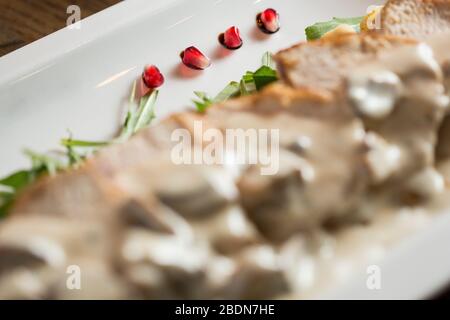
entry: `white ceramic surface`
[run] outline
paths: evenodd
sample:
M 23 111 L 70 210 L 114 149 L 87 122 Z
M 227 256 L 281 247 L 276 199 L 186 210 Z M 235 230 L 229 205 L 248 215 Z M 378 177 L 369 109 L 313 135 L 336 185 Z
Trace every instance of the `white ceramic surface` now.
M 309 24 L 335 16 L 350 16 L 364 14 L 371 0 L 314 0 L 184 0 L 128 0 L 82 21 L 81 30 L 64 29 L 0 59 L 0 176 L 28 163 L 20 151 L 26 147 L 42 151 L 56 147 L 59 139 L 67 135 L 67 130 L 71 131 L 75 137 L 83 139 L 103 139 L 109 137 L 118 126 L 124 99 L 128 96 L 133 79 L 141 73 L 144 64 L 156 64 L 166 76 L 166 84 L 162 87 L 157 109 L 157 117 L 185 108 L 193 97 L 194 89 L 215 93 L 230 81 L 238 78 L 247 70 L 251 70 L 259 66 L 262 54 L 266 51 L 276 51 L 304 39 L 304 28 Z M 213 59 L 213 66 L 193 78 L 185 78 L 178 75 L 179 53 L 189 45 L 195 45 Z M 275 7 L 280 12 L 283 26 L 280 32 L 272 36 L 264 37 L 259 31 L 255 32 L 255 16 L 262 8 Z M 224 58 L 219 58 L 218 34 L 231 25 L 239 26 L 245 42 L 243 47 Z
M 39 151 L 45 151 L 56 147 L 60 138 L 67 136 L 67 129 L 77 138 L 93 140 L 109 138 L 119 125 L 125 99 L 128 95 L 132 81 L 140 74 L 145 64 L 156 64 L 166 76 L 166 84 L 162 87 L 156 115 L 160 117 L 187 107 L 195 89 L 215 93 L 231 80 L 237 79 L 247 70 L 255 69 L 260 63 L 261 55 L 266 51 L 276 51 L 304 39 L 304 29 L 307 25 L 336 16 L 343 17 L 362 15 L 368 6 L 382 2 L 378 0 L 135 0 L 128 0 L 82 21 L 81 30 L 65 29 L 0 58 L 0 176 L 28 164 L 20 151 L 26 147 Z M 363 275 L 326 296 L 332 298 L 420 298 L 434 291 L 450 278 L 450 258 L 446 244 L 450 243 L 450 217 L 444 215 L 431 227 L 391 252 L 383 263 L 383 276 L 388 280 L 388 288 L 375 293 L 366 289 Z M 197 46 L 213 59 L 213 66 L 193 78 L 182 77 L 178 72 L 179 52 L 190 44 Z M 266 7 L 274 7 L 281 13 L 282 30 L 275 35 L 266 37 L 255 31 L 255 14 Z M 220 57 L 217 35 L 231 25 L 238 26 L 245 41 L 244 46 L 227 57 Z

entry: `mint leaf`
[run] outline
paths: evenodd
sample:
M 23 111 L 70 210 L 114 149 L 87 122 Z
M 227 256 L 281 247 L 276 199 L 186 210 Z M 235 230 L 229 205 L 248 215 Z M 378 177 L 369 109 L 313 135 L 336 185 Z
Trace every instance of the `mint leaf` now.
M 349 25 L 354 28 L 356 32 L 360 32 L 360 24 L 364 17 L 344 18 L 337 18 L 335 16 L 332 20 L 324 22 L 320 22 L 313 24 L 315 25 L 310 26 L 305 29 L 307 40 L 314 40 L 319 39 L 326 33 L 334 29 L 340 25 L 345 24 Z

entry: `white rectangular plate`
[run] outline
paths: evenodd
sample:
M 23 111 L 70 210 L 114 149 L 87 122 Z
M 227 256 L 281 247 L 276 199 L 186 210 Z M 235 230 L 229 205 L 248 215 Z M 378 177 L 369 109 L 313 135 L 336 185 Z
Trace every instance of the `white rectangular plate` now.
M 364 15 L 369 5 L 380 4 L 381 0 L 187 0 L 127 0 L 81 22 L 81 29 L 64 29 L 8 55 L 0 59 L 0 176 L 27 165 L 27 160 L 20 154 L 23 147 L 45 152 L 56 147 L 60 138 L 68 136 L 68 129 L 76 138 L 94 140 L 108 139 L 118 127 L 123 110 L 123 103 L 129 92 L 132 81 L 140 74 L 145 64 L 156 64 L 167 77 L 157 104 L 158 118 L 187 107 L 195 89 L 215 93 L 231 80 L 238 79 L 247 70 L 255 69 L 260 63 L 260 58 L 265 51 L 274 52 L 305 39 L 304 30 L 307 25 L 332 18 Z M 423 298 L 450 280 L 450 255 L 447 245 L 450 241 L 450 216 L 443 215 L 436 224 L 392 251 L 383 262 L 384 288 L 376 292 L 367 290 L 363 274 L 355 276 L 355 282 L 348 283 L 326 297 L 335 298 Z M 179 52 L 193 44 L 212 58 L 213 66 L 194 78 L 186 78 L 178 74 Z M 281 32 L 269 37 L 262 37 L 255 30 L 255 14 L 268 7 L 274 7 L 280 12 L 282 27 Z M 239 26 L 245 46 L 226 57 L 220 57 L 217 35 L 231 25 Z

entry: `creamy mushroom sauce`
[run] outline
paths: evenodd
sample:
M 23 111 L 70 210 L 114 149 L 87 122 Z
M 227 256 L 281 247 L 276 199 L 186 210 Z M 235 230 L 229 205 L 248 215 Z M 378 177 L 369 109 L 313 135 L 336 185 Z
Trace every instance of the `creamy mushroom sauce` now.
M 265 93 L 251 101 L 253 111 L 240 110 L 232 101 L 227 107 L 211 110 L 211 125 L 221 128 L 281 128 L 280 173 L 274 176 L 260 176 L 257 165 L 232 170 L 225 166 L 176 166 L 163 156 L 154 158 L 144 166 L 119 173 L 113 180 L 132 197 L 123 205 L 119 221 L 88 218 L 84 221 L 52 216 L 15 216 L 0 226 L 0 298 L 160 298 L 313 298 L 347 280 L 352 274 L 380 260 L 392 245 L 430 223 L 434 214 L 448 207 L 450 162 L 443 158 L 435 170 L 434 151 L 437 130 L 448 106 L 443 84 L 443 73 L 428 46 L 421 44 L 389 53 L 377 62 L 357 69 L 347 81 L 348 103 L 346 98 L 332 108 L 326 104 L 310 107 L 296 104 L 295 97 L 287 98 Z M 72 264 L 81 268 L 83 290 L 67 290 L 67 266 Z M 270 112 L 289 106 L 290 112 Z M 160 202 L 148 202 L 154 194 Z

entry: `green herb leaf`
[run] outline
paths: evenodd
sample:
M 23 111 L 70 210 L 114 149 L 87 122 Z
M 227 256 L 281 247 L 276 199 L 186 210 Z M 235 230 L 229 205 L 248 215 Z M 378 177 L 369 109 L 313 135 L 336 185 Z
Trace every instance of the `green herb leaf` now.
M 196 99 L 192 100 L 196 107 L 199 112 L 204 112 L 212 103 L 213 105 L 213 101 L 205 92 L 199 91 L 195 91 L 194 93 L 198 99 Z
M 227 100 L 230 98 L 237 96 L 240 92 L 240 86 L 238 82 L 232 81 L 213 99 L 214 104 L 215 103 L 219 103 Z
M 0 190 L 0 218 L 5 217 L 8 212 L 10 208 L 13 203 L 15 195 L 14 193 L 2 192 Z
M 69 166 L 77 166 L 81 164 L 87 157 L 87 153 L 81 153 L 76 150 L 78 148 L 89 149 L 89 151 L 93 152 L 102 147 L 106 146 L 110 144 L 110 142 L 100 141 L 93 141 L 77 140 L 70 138 L 62 139 L 60 142 L 61 145 L 66 148 L 66 154 L 68 161 Z
M 203 101 L 211 101 L 211 100 L 207 94 L 206 92 L 198 91 L 194 91 L 194 93 L 197 97 L 198 98 Z
M 74 149 L 76 148 L 69 146 L 66 147 L 67 153 L 66 153 L 68 160 L 69 166 L 73 166 L 76 167 L 83 163 L 86 158 L 86 155 L 82 154 L 81 154 Z
M 254 79 L 254 72 L 247 71 L 247 73 L 241 78 L 240 85 L 240 92 L 241 96 L 249 95 L 249 94 L 253 93 L 257 90 L 256 87 Z
M 45 174 L 53 175 L 58 171 L 63 169 L 64 167 L 58 160 L 46 155 L 39 154 L 30 150 L 26 150 L 25 153 L 30 159 L 32 163 L 30 170 L 20 170 L 0 180 L 0 217 L 6 215 L 15 200 L 18 193 L 26 187 L 36 181 L 36 179 Z
M 134 134 L 140 130 L 148 126 L 156 116 L 154 110 L 157 98 L 159 93 L 158 90 L 153 91 L 149 96 L 145 96 L 140 99 L 138 103 L 136 103 L 134 93 L 136 89 L 136 84 L 134 83 L 131 95 L 129 101 L 129 109 L 121 132 L 119 136 L 116 140 L 119 141 L 123 141 L 128 139 Z
M 34 180 L 34 176 L 33 176 L 31 171 L 29 170 L 22 170 L 14 173 L 0 180 L 0 185 L 11 189 L 11 193 L 21 189 L 27 185 L 32 181 Z
M 269 84 L 278 80 L 277 74 L 275 70 L 267 66 L 263 66 L 257 70 L 253 75 L 253 77 L 256 88 L 258 91 Z
M 334 29 L 340 25 L 345 24 L 349 25 L 354 28 L 356 32 L 360 32 L 360 24 L 364 17 L 344 18 L 338 18 L 334 17 L 332 20 L 325 22 L 319 22 L 311 26 L 307 27 L 305 31 L 307 40 L 314 40 L 319 39 L 326 33 Z
M 155 110 L 154 110 L 157 99 L 159 92 L 158 90 L 154 90 L 146 99 L 142 99 L 141 107 L 140 108 L 135 127 L 134 128 L 133 133 L 135 133 L 144 128 L 150 125 L 153 120 L 155 117 Z
M 61 141 L 61 145 L 67 147 L 74 147 L 91 148 L 95 148 L 102 147 L 106 146 L 110 144 L 110 142 L 102 141 L 94 141 L 76 140 L 69 138 L 67 139 L 62 139 Z
M 30 159 L 32 164 L 31 169 L 18 171 L 0 180 L 0 217 L 6 215 L 13 204 L 19 191 L 36 181 L 36 179 L 45 174 L 53 175 L 62 170 L 78 165 L 84 161 L 87 155 L 77 152 L 76 148 L 91 149 L 94 151 L 99 148 L 106 146 L 116 141 L 122 141 L 129 138 L 135 133 L 149 125 L 155 116 L 154 111 L 155 104 L 158 96 L 158 91 L 154 91 L 148 96 L 141 98 L 138 103 L 135 101 L 136 83 L 135 80 L 129 99 L 129 109 L 119 137 L 112 141 L 93 141 L 77 140 L 70 138 L 61 140 L 61 145 L 66 148 L 67 163 L 63 163 L 58 159 L 45 154 L 39 154 L 30 150 L 26 150 L 25 153 Z
M 239 82 L 235 81 L 230 82 L 213 100 L 204 92 L 198 91 L 194 92 L 198 99 L 192 100 L 199 112 L 203 112 L 210 106 L 215 103 L 219 103 L 227 100 L 231 98 L 248 95 L 260 90 L 267 85 L 278 80 L 277 74 L 275 70 L 275 64 L 273 60 L 271 52 L 265 52 L 262 58 L 262 66 L 255 72 L 248 71 L 244 74 Z
M 275 63 L 273 59 L 273 55 L 269 52 L 265 52 L 262 59 L 262 65 L 265 66 L 266 66 L 272 69 L 275 69 L 276 67 Z
M 129 104 L 127 114 L 120 134 L 119 135 L 118 140 L 122 141 L 127 139 L 133 134 L 133 130 L 136 124 L 137 119 L 137 115 L 136 112 L 137 108 L 136 104 L 135 97 L 137 82 L 135 81 L 134 80 L 128 103 Z
M 56 175 L 57 171 L 62 170 L 66 168 L 59 160 L 44 154 L 40 154 L 33 151 L 27 149 L 24 152 L 30 159 L 32 163 L 32 170 L 35 170 L 36 176 L 46 172 L 50 175 Z
M 33 170 L 22 170 L 14 173 L 0 180 L 0 217 L 5 216 L 14 201 L 16 194 L 21 190 L 30 184 L 35 181 L 36 176 L 36 172 Z

